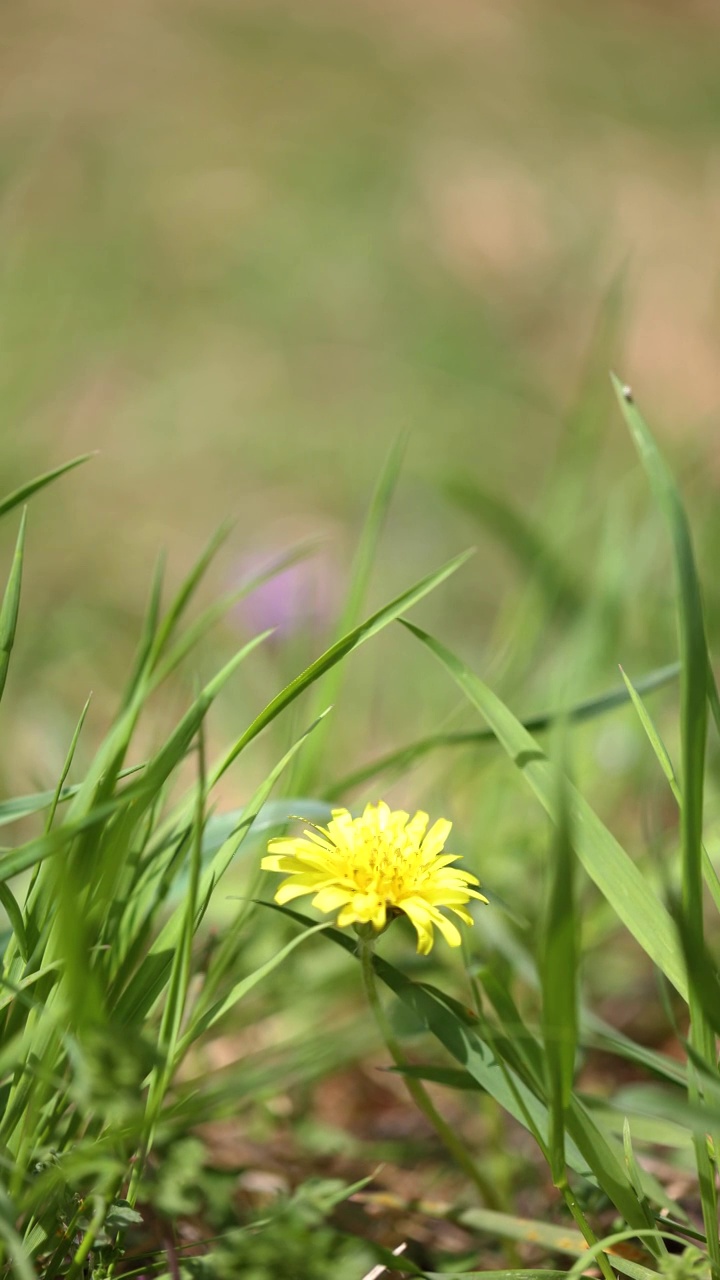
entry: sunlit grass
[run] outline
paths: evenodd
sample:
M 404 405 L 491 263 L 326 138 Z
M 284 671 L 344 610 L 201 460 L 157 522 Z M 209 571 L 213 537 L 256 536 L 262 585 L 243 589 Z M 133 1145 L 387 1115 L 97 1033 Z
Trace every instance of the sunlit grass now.
M 668 631 L 664 665 L 597 697 L 586 696 L 606 662 L 592 622 L 603 617 L 590 580 L 551 662 L 540 620 L 555 628 L 558 599 L 542 553 L 526 555 L 540 594 L 525 601 L 554 709 L 522 721 L 469 662 L 405 615 L 477 560 L 462 554 L 368 615 L 363 601 L 398 476 L 398 452 L 393 450 L 373 500 L 338 636 L 217 752 L 208 746 L 207 713 L 262 653 L 268 635 L 251 638 L 198 690 L 167 736 L 130 768 L 133 741 L 151 698 L 192 656 L 231 599 L 189 618 L 191 604 L 225 534 L 213 539 L 166 606 L 161 571 L 156 574 L 134 663 L 102 741 L 93 745 L 78 783 L 75 757 L 87 731 L 85 706 L 54 790 L 0 802 L 0 819 L 11 838 L 15 823 L 36 824 L 0 853 L 0 900 L 5 916 L 0 1054 L 2 1191 L 0 1218 L 5 1270 L 26 1279 L 121 1273 L 126 1255 L 162 1274 L 174 1249 L 186 1247 L 184 1220 L 199 1212 L 206 1223 L 208 1266 L 249 1266 L 256 1236 L 287 1266 L 295 1238 L 332 1215 L 344 1196 L 372 1205 L 374 1164 L 341 1128 L 334 1138 L 363 1170 L 312 1192 L 308 1219 L 288 1188 L 261 1213 L 233 1220 L 227 1192 L 217 1198 L 192 1131 L 213 1120 L 255 1126 L 276 1092 L 307 1087 L 380 1043 L 448 1154 L 435 1159 L 458 1180 L 454 1213 L 469 1235 L 465 1272 L 485 1257 L 477 1231 L 491 1231 L 507 1269 L 519 1273 L 530 1241 L 541 1260 L 593 1250 L 606 1277 L 616 1269 L 639 1280 L 667 1270 L 667 1250 L 695 1240 L 716 1270 L 715 1133 L 720 1133 L 720 1096 L 713 1048 L 720 1026 L 710 905 L 720 898 L 703 795 L 716 802 L 705 759 L 706 716 L 718 706 L 690 525 L 674 479 L 628 394 L 618 387 L 622 408 L 670 530 L 678 590 L 679 666 Z M 455 959 L 418 956 L 401 920 L 374 948 L 366 925 L 362 944 L 327 921 L 271 904 L 259 863 L 268 839 L 298 816 L 323 824 L 331 813 L 326 795 L 377 787 L 382 774 L 407 794 L 445 790 L 468 871 L 478 871 L 489 898 Z M 406 642 L 438 668 L 467 703 L 478 726 L 399 747 L 342 781 L 333 722 L 343 710 L 340 665 L 398 620 Z M 596 806 L 631 793 L 642 773 L 626 766 L 624 789 L 610 791 L 584 736 L 623 703 L 636 718 L 641 746 L 679 807 L 680 823 L 643 851 L 637 823 L 616 823 Z M 596 999 L 612 989 L 613 952 L 629 938 L 624 980 L 632 991 L 654 967 L 666 991 L 653 1016 L 687 1053 L 686 1063 L 597 1014 Z M 544 1160 L 553 1189 L 547 1204 L 562 1234 L 517 1213 L 517 1161 L 496 1148 L 499 1122 L 509 1136 L 525 1129 L 538 1149 L 524 1176 L 535 1179 Z M 287 719 L 285 744 L 261 779 L 254 764 L 241 808 L 215 813 L 213 796 L 232 766 L 241 777 L 248 747 Z M 28 513 L 23 513 L 0 613 L 4 682 L 16 658 Z M 390 1259 L 377 1240 L 344 1253 L 346 1236 L 328 1224 L 315 1268 L 361 1266 L 360 1257 Z M 678 675 L 681 709 L 667 749 L 643 699 Z M 603 1094 L 585 1084 L 584 1066 L 600 1048 L 614 1062 Z M 660 1150 L 694 1190 L 681 1203 L 649 1157 Z M 205 1069 L 229 1028 L 247 1048 L 221 1070 Z M 59 473 L 21 488 L 1 506 L 8 519 L 49 479 L 67 483 Z M 378 1030 L 371 1034 L 361 1005 L 360 960 Z M 380 661 L 380 675 L 395 684 L 406 675 Z M 629 1088 L 614 1084 L 622 1063 L 634 1073 Z M 618 578 L 628 589 L 635 569 L 631 554 Z M 626 1236 L 636 1243 L 633 1259 L 620 1248 Z M 649 595 L 649 617 L 665 606 Z M 377 983 L 395 996 L 387 1008 Z M 507 617 L 523 621 L 520 601 Z M 402 1142 L 389 1158 L 404 1163 Z

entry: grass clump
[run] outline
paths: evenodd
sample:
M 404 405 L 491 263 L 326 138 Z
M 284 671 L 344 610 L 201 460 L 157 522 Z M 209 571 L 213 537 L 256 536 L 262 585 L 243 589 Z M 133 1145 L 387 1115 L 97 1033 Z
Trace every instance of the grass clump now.
M 465 562 L 461 555 L 362 620 L 363 598 L 400 463 L 394 449 L 373 500 L 340 627 L 330 647 L 274 696 L 216 759 L 208 748 L 207 713 L 236 671 L 254 655 L 268 634 L 252 638 L 203 686 L 161 744 L 134 764 L 133 745 L 151 699 L 221 615 L 215 605 L 188 623 L 188 608 L 220 542 L 215 538 L 167 606 L 157 573 L 137 654 L 114 719 L 79 783 L 68 783 L 88 707 L 80 718 L 55 790 L 0 803 L 0 822 L 34 821 L 39 829 L 0 852 L 0 901 L 6 918 L 0 996 L 0 1274 L 42 1278 L 136 1275 L 361 1277 L 374 1267 L 419 1276 L 582 1274 L 720 1278 L 716 1166 L 720 1123 L 718 971 L 711 951 L 720 894 L 706 821 L 707 727 L 720 713 L 689 521 L 673 478 L 627 389 L 617 385 L 620 404 L 669 532 L 676 579 L 679 657 L 604 695 L 590 697 L 584 678 L 599 654 L 591 604 L 572 594 L 578 660 L 551 713 L 520 719 L 469 663 L 404 615 Z M 210 1121 L 228 1124 L 243 1109 L 249 1130 L 291 1076 L 305 1084 L 364 1056 L 369 1026 L 345 984 L 353 962 L 369 1001 L 383 1058 L 439 1142 L 436 1168 L 455 1178 L 453 1203 L 421 1198 L 404 1204 L 375 1171 L 373 1143 L 355 1142 L 356 1176 L 289 1176 L 285 1161 L 255 1197 L 238 1206 L 239 1168 L 215 1168 L 196 1132 Z M 522 783 L 548 817 L 517 818 L 539 861 L 527 860 L 535 911 L 504 901 L 485 868 L 490 905 L 463 935 L 435 910 L 447 906 L 471 924 L 473 871 L 459 881 L 441 848 L 450 828 L 381 804 L 330 816 L 332 800 L 387 775 L 406 780 L 410 769 L 459 746 L 508 760 L 499 799 L 509 812 Z M 433 734 L 364 763 L 342 779 L 329 779 L 328 698 L 338 699 L 345 658 L 397 620 L 483 723 Z M 615 835 L 588 796 L 578 726 L 619 706 L 630 703 L 680 815 L 661 864 L 638 858 L 629 841 Z M 652 1045 L 600 1015 L 582 961 L 590 935 L 595 963 L 609 960 L 620 938 L 632 939 L 632 977 L 655 970 L 671 1045 Z M 214 813 L 215 790 L 252 742 L 292 707 L 293 733 L 240 810 Z M 263 1053 L 255 1023 L 263 999 L 289 1025 L 307 995 L 332 1006 L 330 1029 L 305 1026 L 292 1053 Z M 23 514 L 0 614 L 0 687 L 4 687 L 20 607 L 26 518 Z M 642 698 L 679 674 L 678 771 Z M 247 1037 L 230 1072 L 204 1073 L 208 1047 L 231 1025 Z M 522 1181 L 502 1163 L 502 1144 L 523 1134 L 527 1178 L 535 1178 L 534 1214 L 521 1212 Z M 410 1248 L 410 1216 L 453 1224 L 456 1247 Z M 558 614 L 556 560 L 542 556 L 539 583 L 547 618 Z M 215 929 L 218 894 L 250 848 L 240 892 Z M 371 1230 L 369 1211 L 392 1204 L 406 1215 L 395 1235 Z M 272 836 L 268 868 L 287 874 L 275 903 L 265 900 L 259 862 Z M 454 969 L 432 951 L 431 921 L 453 946 Z M 588 1085 L 587 1067 L 600 1052 L 607 1062 L 604 1091 Z M 59 469 L 0 504 L 8 516 Z M 293 898 L 312 891 L 321 919 L 295 910 Z M 479 1116 L 499 1149 L 483 1150 L 472 1123 Z M 306 820 L 305 837 L 276 838 L 297 815 Z M 418 930 L 420 957 L 407 946 L 406 916 Z M 349 1201 L 369 1214 L 362 1224 L 343 1216 Z M 569 578 L 562 567 L 562 617 L 567 623 Z M 535 548 L 540 535 L 530 529 L 521 546 Z M 535 599 L 532 645 L 542 628 Z M 516 544 L 518 522 L 502 522 Z M 340 1144 L 354 1146 L 340 1121 Z

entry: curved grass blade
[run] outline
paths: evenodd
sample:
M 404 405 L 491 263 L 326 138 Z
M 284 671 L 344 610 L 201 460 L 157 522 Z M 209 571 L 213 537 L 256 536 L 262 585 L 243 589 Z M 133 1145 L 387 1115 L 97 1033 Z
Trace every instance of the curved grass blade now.
M 681 792 L 669 754 L 637 690 L 621 667 L 621 673 L 641 723 L 679 808 L 682 804 Z M 704 846 L 702 852 L 703 874 L 716 907 L 720 913 L 720 878 Z
M 0 612 L 0 699 L 4 691 L 12 648 L 14 643 L 19 610 L 27 512 L 23 511 L 11 569 Z
M 481 746 L 498 741 L 493 729 L 435 734 L 395 750 L 373 761 L 334 783 L 323 794 L 330 801 L 340 798 L 345 792 L 363 784 L 387 772 L 402 772 L 426 755 L 440 748 Z M 583 701 L 564 711 L 558 710 L 537 714 L 521 721 L 522 726 L 529 732 L 543 732 L 562 719 L 572 723 L 591 720 L 625 704 L 631 695 L 627 688 L 618 687 L 603 694 Z M 665 686 L 676 678 L 680 670 L 679 663 L 672 663 L 649 673 L 636 682 L 635 687 L 639 693 L 648 693 Z
M 316 544 L 315 540 L 301 545 L 276 560 L 266 569 L 254 576 L 241 586 L 230 592 L 204 610 L 185 630 L 181 637 L 154 670 L 152 684 L 153 689 L 162 683 L 177 667 L 214 625 L 225 617 L 228 611 L 265 583 L 311 554 Z
M 567 787 L 577 856 L 587 872 L 643 949 L 684 998 L 687 992 L 685 966 L 673 923 L 668 912 L 654 894 L 640 871 L 573 785 L 568 782 Z M 436 640 L 404 619 L 402 624 L 428 647 L 487 721 L 547 812 L 557 822 L 557 768 L 545 755 L 533 738 L 500 699 L 460 660 Z
M 55 828 L 42 836 L 13 848 L 0 849 L 0 882 L 5 882 L 21 872 L 30 868 L 68 847 L 77 837 L 104 822 L 114 813 L 125 804 L 124 797 L 120 796 L 107 801 L 93 809 L 75 822 Z
M 645 422 L 634 404 L 631 392 L 613 376 L 613 383 L 620 407 L 657 502 L 670 530 L 675 571 L 680 655 L 682 789 L 681 816 L 683 933 L 702 951 L 704 944 L 703 880 L 703 810 L 708 701 L 711 674 L 700 583 L 696 567 L 689 522 L 675 480 Z M 695 1145 L 703 1215 L 713 1275 L 720 1280 L 720 1234 L 718 1230 L 718 1202 L 715 1168 L 709 1154 L 705 1136 L 697 1135 Z M 688 977 L 691 1023 L 689 1040 L 695 1052 L 710 1066 L 716 1064 L 715 1036 L 691 973 Z M 694 1072 L 690 1071 L 690 1097 L 701 1097 Z
M 116 1011 L 119 1021 L 134 1024 L 145 1017 L 164 989 L 181 933 L 185 916 L 185 908 L 181 901 L 176 907 L 152 943 L 138 971 L 134 972 L 129 963 L 117 974 L 117 990 L 122 993 L 117 1000 Z M 199 886 L 198 899 L 204 906 L 196 913 L 195 928 L 199 926 L 213 891 L 232 861 L 281 774 L 315 728 L 317 721 L 293 744 L 260 785 L 244 809 L 242 817 L 235 829 L 218 850 L 205 870 Z M 138 929 L 139 938 L 145 937 L 142 925 Z M 148 909 L 151 918 L 154 913 L 152 903 Z
M 4 1240 L 9 1254 L 11 1270 L 18 1280 L 37 1280 L 36 1272 L 26 1251 L 23 1241 L 17 1232 L 14 1225 L 18 1216 L 4 1187 L 0 1184 L 0 1239 Z
M 339 641 L 357 624 L 367 591 L 381 535 L 399 476 L 406 440 L 404 432 L 394 443 L 374 491 L 351 572 L 350 584 L 346 600 L 337 628 L 335 640 Z M 329 721 L 316 735 L 299 761 L 293 785 L 302 792 L 312 789 L 325 748 Z M 343 666 L 335 665 L 316 685 L 313 707 L 316 714 L 325 706 L 334 704 L 338 698 L 344 676 Z
M 21 504 L 37 492 L 63 475 L 91 459 L 95 454 L 90 453 L 80 456 L 26 483 L 0 501 L 0 518 Z
M 198 1020 L 191 1023 L 180 1045 L 179 1055 L 183 1054 L 190 1045 L 201 1035 L 223 1017 L 267 976 L 308 937 L 327 928 L 326 924 L 320 923 L 297 935 L 271 958 L 246 977 L 237 983 L 227 995 L 213 1004 Z
M 92 695 L 89 695 L 84 705 L 74 731 L 56 787 L 50 805 L 45 828 L 46 832 L 50 831 L 64 789 L 66 780 L 71 768 L 80 735 L 82 731 L 90 704 Z
M 158 627 L 148 654 L 148 670 L 152 669 L 174 631 L 180 619 L 218 550 L 229 534 L 232 525 L 227 523 L 220 526 L 210 540 L 176 594 L 165 616 Z
M 14 934 L 19 952 L 23 960 L 28 961 L 28 949 L 26 933 L 21 909 L 10 888 L 4 882 L 0 882 L 0 905 L 5 912 Z
M 307 688 L 332 667 L 422 599 L 464 564 L 473 552 L 466 551 L 398 596 L 336 642 L 272 699 L 241 736 L 212 774 L 211 785 L 215 784 L 249 743 Z
M 583 593 L 570 572 L 536 527 L 505 500 L 492 491 L 485 489 L 475 481 L 453 476 L 443 487 L 453 502 L 497 537 L 509 551 L 524 572 L 536 578 L 551 605 L 569 617 L 576 616 L 583 604 Z
M 622 412 L 649 480 L 654 496 L 668 524 L 672 542 L 678 597 L 678 622 L 681 662 L 680 684 L 681 694 L 682 795 L 681 820 L 683 855 L 683 906 L 688 915 L 688 927 L 704 935 L 702 896 L 702 827 L 709 665 L 703 608 L 688 519 L 673 477 L 648 428 L 635 406 L 630 392 L 613 376 L 613 383 Z
M 78 793 L 83 783 L 63 785 L 58 792 L 57 786 L 51 790 L 34 793 L 0 802 L 0 826 L 9 825 L 53 806 L 57 797 L 57 803 L 63 803 L 73 798 Z M 131 766 L 119 772 L 118 779 L 125 779 L 141 772 L 145 768 L 145 764 Z

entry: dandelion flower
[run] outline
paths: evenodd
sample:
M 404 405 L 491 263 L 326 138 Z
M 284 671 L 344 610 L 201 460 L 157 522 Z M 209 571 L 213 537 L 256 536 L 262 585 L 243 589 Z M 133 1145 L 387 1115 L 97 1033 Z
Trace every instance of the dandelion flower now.
M 397 914 L 406 914 L 417 932 L 419 953 L 426 954 L 432 949 L 435 926 L 451 946 L 461 945 L 459 929 L 439 909 L 445 907 L 470 926 L 472 918 L 465 908 L 471 897 L 487 903 L 487 899 L 472 886 L 479 884 L 475 876 L 453 866 L 458 856 L 442 852 L 452 824 L 441 818 L 428 829 L 428 815 L 418 811 L 411 820 L 405 811 L 393 811 L 382 801 L 376 805 L 368 804 L 361 817 L 355 818 L 345 809 L 334 810 L 328 826 L 306 829 L 302 837 L 286 837 L 270 841 L 262 869 L 286 874 L 274 897 L 281 905 L 306 894 L 314 894 L 312 905 L 324 913 L 339 910 L 337 926 L 371 926 L 378 934 Z

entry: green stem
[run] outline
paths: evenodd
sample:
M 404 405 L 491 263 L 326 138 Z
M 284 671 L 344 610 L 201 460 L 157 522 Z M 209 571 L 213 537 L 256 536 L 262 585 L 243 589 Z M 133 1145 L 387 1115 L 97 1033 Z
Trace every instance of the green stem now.
M 407 1074 L 403 1074 L 404 1083 L 415 1104 L 431 1125 L 446 1148 L 458 1165 L 477 1188 L 485 1204 L 490 1208 L 502 1209 L 496 1190 L 480 1171 L 469 1152 L 437 1110 L 421 1082 Z M 390 1028 L 377 990 L 373 965 L 373 942 L 361 939 L 358 946 L 364 985 L 369 1003 L 386 1046 L 396 1066 L 405 1073 L 408 1064 Z
M 106 1200 L 102 1197 L 97 1197 L 95 1212 L 91 1221 L 75 1254 L 72 1262 L 65 1274 L 65 1280 L 73 1280 L 81 1271 L 93 1246 L 104 1221 L 108 1206 Z
M 559 1186 L 568 1207 L 576 1223 L 588 1245 L 591 1246 L 598 1243 L 597 1238 L 589 1225 L 568 1184 L 566 1182 Z M 596 1261 L 606 1280 L 615 1280 L 615 1275 L 605 1253 L 601 1251 L 597 1256 Z

